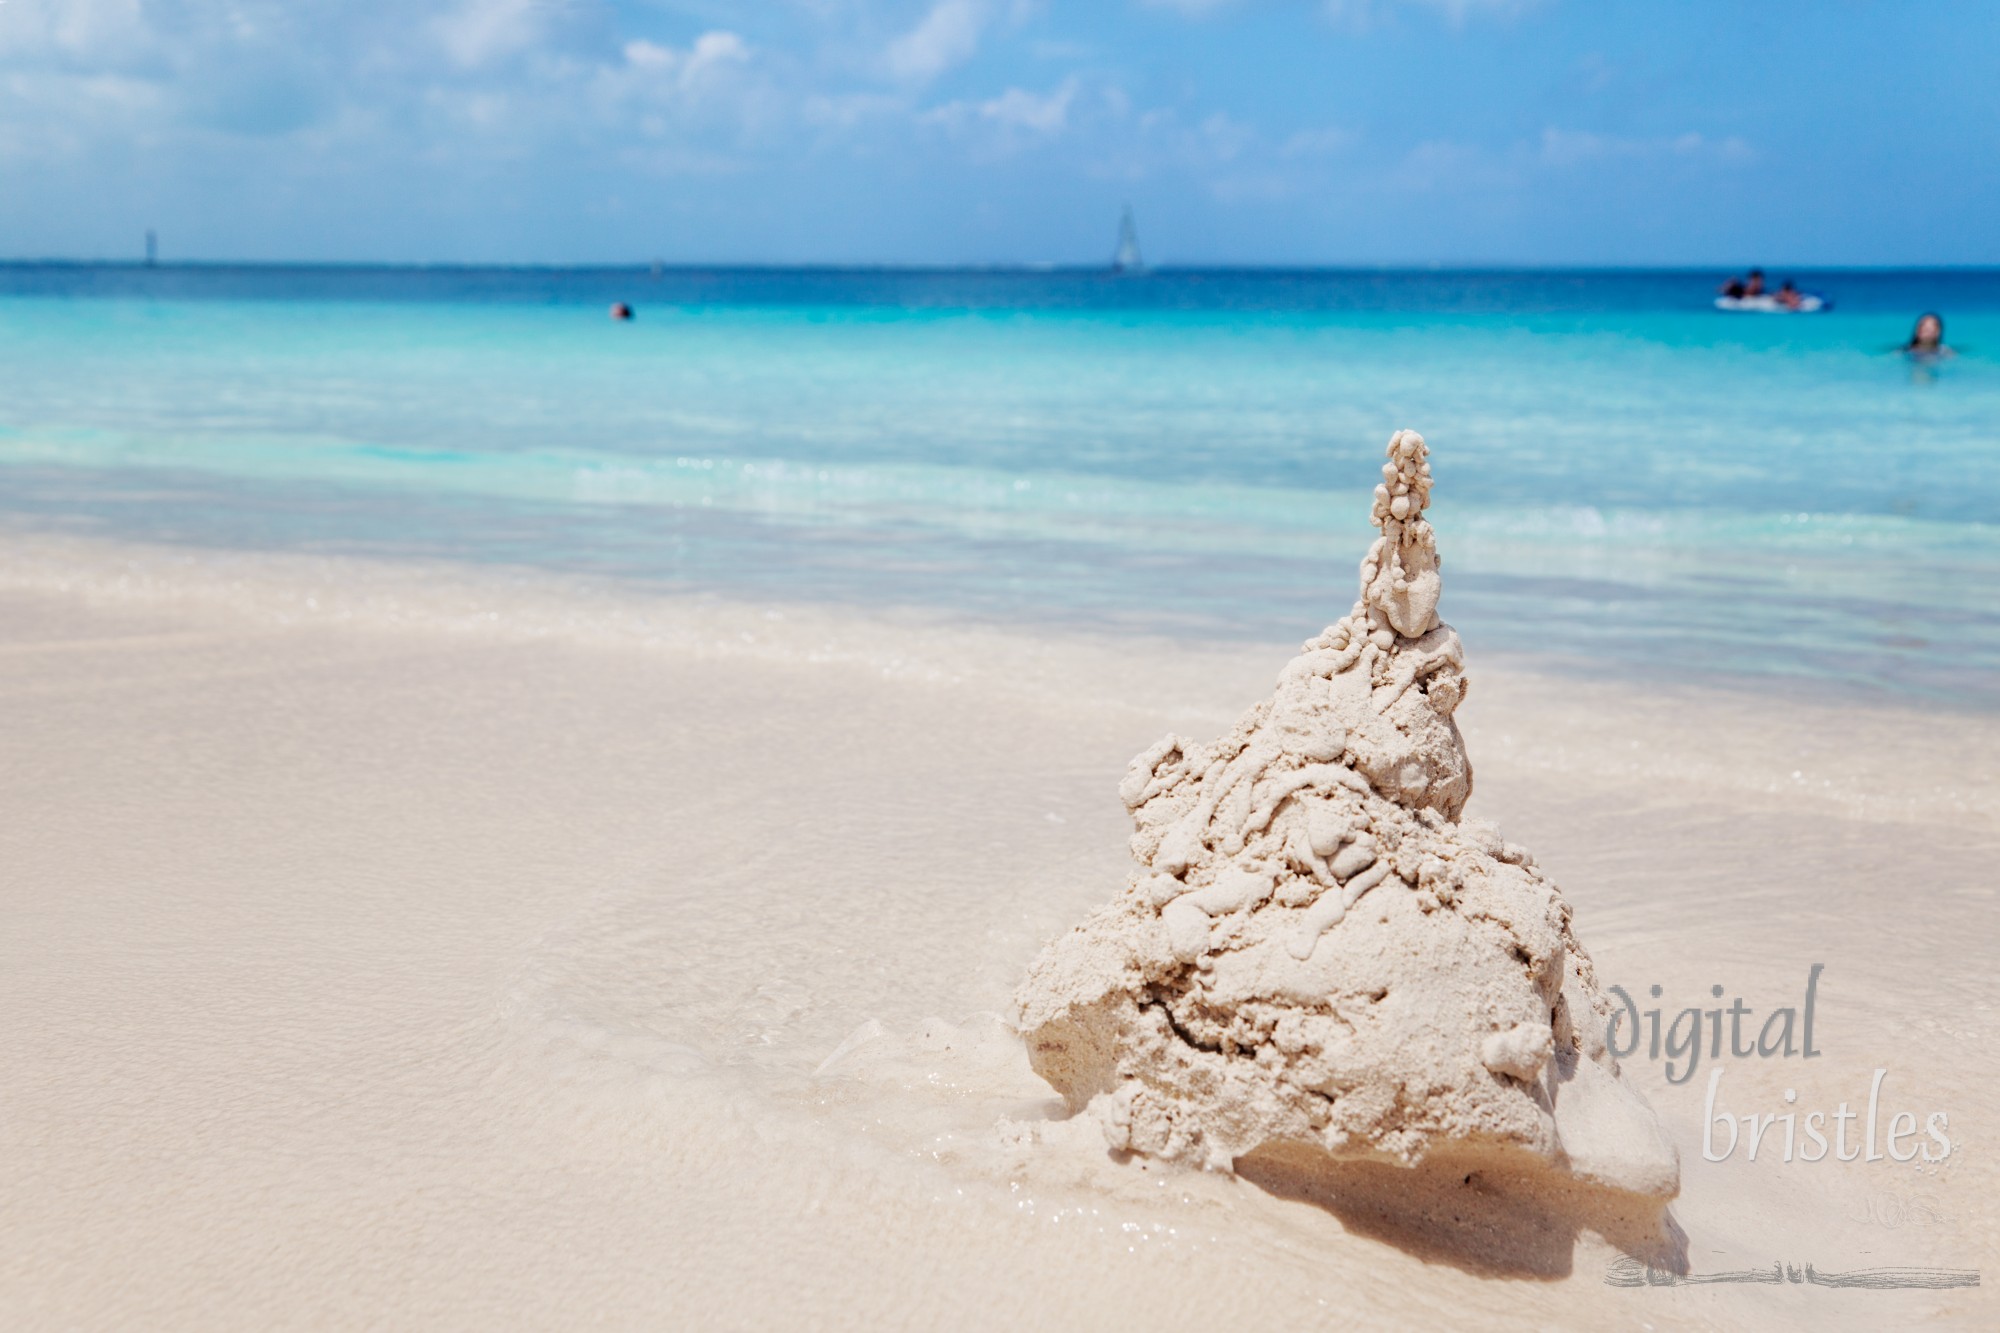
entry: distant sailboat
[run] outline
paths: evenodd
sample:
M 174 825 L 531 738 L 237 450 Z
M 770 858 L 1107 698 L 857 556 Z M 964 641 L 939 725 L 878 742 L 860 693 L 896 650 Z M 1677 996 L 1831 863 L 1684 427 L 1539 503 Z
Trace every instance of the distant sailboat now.
M 1145 267 L 1140 250 L 1132 210 L 1128 204 L 1123 210 L 1116 253 L 1112 263 L 1113 271 L 1119 273 L 1141 273 Z

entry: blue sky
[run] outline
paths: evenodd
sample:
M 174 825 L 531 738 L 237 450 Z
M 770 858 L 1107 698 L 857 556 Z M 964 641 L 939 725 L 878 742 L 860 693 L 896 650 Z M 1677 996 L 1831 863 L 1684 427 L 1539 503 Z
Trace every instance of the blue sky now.
M 1121 203 L 1135 206 L 1149 260 L 1172 263 L 2000 263 L 2000 6 L 1939 0 L 1713 3 L 1709 0 L 777 0 L 284 0 L 0 0 L 0 256 L 132 257 L 153 225 L 168 258 L 526 262 L 1083 262 L 1108 255 Z

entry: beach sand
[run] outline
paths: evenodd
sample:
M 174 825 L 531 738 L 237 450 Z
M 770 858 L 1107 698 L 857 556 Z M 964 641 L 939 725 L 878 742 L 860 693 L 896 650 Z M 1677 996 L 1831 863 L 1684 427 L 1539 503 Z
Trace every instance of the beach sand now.
M 1094 1124 L 1068 1120 L 997 1017 L 1036 951 L 1124 882 L 1129 822 L 1116 790 L 1128 759 L 1170 728 L 1203 739 L 1223 732 L 1297 647 L 1048 634 L 834 610 L 661 598 L 505 576 L 11 537 L 0 545 L 0 866 L 0 1305 L 11 1328 L 522 1327 L 960 1327 L 1357 1326 L 1853 1328 L 2000 1322 L 1989 1288 L 1873 1291 L 1800 1283 L 1612 1286 L 1619 1250 L 1557 1215 L 1513 1216 L 1471 1192 L 1457 1219 L 1367 1216 L 1230 1177 L 1111 1158 Z M 1651 1007 L 1799 1005 L 1817 962 L 1815 1060 L 1708 1058 L 1678 1087 L 1642 1048 L 1625 1066 L 1680 1148 L 1684 1188 L 1672 1211 L 1691 1271 L 1916 1267 L 2000 1273 L 1994 968 L 2000 961 L 2000 724 L 1990 717 L 1551 673 L 1489 657 L 1472 641 L 1463 722 L 1478 781 L 1471 809 L 1528 846 L 1567 895 L 1600 977 Z M 1946 1112 L 1954 1151 L 1943 1163 L 1703 1161 L 1703 1102 L 1712 1065 L 1733 1113 L 1865 1107 L 1878 1068 L 1883 1111 Z

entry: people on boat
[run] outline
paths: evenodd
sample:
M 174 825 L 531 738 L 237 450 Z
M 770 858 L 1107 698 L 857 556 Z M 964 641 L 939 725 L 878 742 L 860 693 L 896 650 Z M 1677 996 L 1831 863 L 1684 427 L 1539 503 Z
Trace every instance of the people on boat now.
M 1933 312 L 1927 312 L 1919 317 L 1903 350 L 1909 357 L 1926 360 L 1943 358 L 1955 355 L 1955 351 L 1944 343 L 1944 324 L 1941 316 Z
M 1746 277 L 1732 277 L 1717 290 L 1725 297 L 1735 299 L 1762 296 L 1765 292 L 1764 272 L 1758 268 L 1752 268 Z
M 1719 288 L 1720 296 L 1715 305 L 1726 310 L 1745 310 L 1784 313 L 1802 313 L 1822 311 L 1831 308 L 1831 301 L 1822 294 L 1803 291 L 1789 278 L 1783 281 L 1776 291 L 1767 291 L 1762 269 L 1751 269 L 1745 277 L 1733 277 Z

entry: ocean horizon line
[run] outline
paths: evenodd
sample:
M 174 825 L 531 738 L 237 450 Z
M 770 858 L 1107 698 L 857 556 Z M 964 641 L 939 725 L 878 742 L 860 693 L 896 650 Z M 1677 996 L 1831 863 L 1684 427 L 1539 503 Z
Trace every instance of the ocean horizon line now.
M 1155 275 L 1299 276 L 1394 275 L 1517 275 L 1604 276 L 1701 275 L 1743 268 L 1741 263 L 1559 263 L 1549 264 L 1503 261 L 1398 261 L 1378 263 L 1333 263 L 1161 262 L 1123 271 L 1110 262 L 1018 261 L 935 263 L 916 261 L 626 261 L 622 262 L 500 261 L 279 260 L 202 258 L 166 260 L 54 257 L 0 258 L 0 270 L 41 269 L 320 272 L 655 274 L 749 273 L 754 274 L 1064 275 L 1139 278 Z M 1759 268 L 1815 275 L 1982 275 L 2000 273 L 2000 262 L 1925 264 L 1797 263 L 1758 261 Z
M 0 297 L 164 301 L 282 301 L 460 305 L 857 308 L 930 312 L 954 309 L 1070 312 L 1154 312 L 1163 316 L 1206 312 L 1223 317 L 1391 314 L 1537 316 L 1711 311 L 1721 268 L 1515 267 L 1208 267 L 1167 264 L 1134 272 L 1103 265 L 703 265 L 652 263 L 609 265 L 224 261 L 0 261 Z M 1795 282 L 1837 312 L 1913 317 L 1919 309 L 2000 310 L 2000 269 L 1789 269 L 1771 266 L 1769 272 Z

